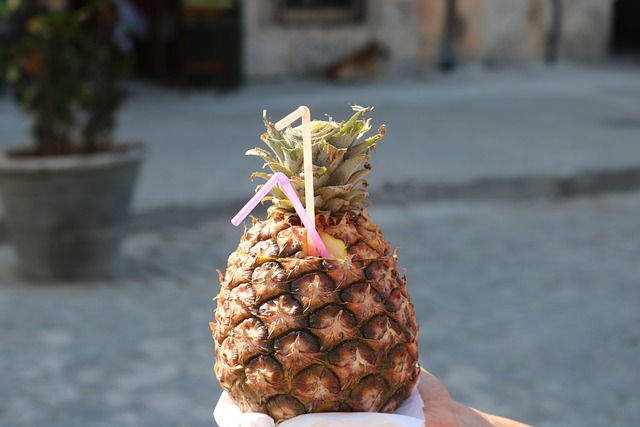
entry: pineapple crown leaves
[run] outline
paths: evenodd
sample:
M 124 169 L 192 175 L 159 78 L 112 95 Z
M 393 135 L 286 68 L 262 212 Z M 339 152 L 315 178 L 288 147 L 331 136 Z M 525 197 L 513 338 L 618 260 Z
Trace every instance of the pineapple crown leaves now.
M 325 121 L 315 120 L 311 122 L 311 133 L 313 164 L 314 196 L 317 211 L 335 214 L 351 211 L 360 212 L 367 205 L 371 205 L 366 189 L 367 183 L 364 178 L 371 170 L 369 153 L 386 132 L 383 124 L 376 135 L 362 139 L 371 128 L 370 120 L 363 117 L 374 107 L 352 106 L 355 113 L 348 121 L 338 123 L 329 118 Z M 302 134 L 302 126 L 287 128 L 279 132 L 265 115 L 264 119 L 266 131 L 260 138 L 268 147 L 270 151 L 260 148 L 251 149 L 245 154 L 261 157 L 264 162 L 263 169 L 270 169 L 272 173 L 266 172 L 255 172 L 251 178 L 259 178 L 267 180 L 276 172 L 284 173 L 289 179 L 300 200 L 304 205 L 304 170 Z M 282 190 L 276 186 L 271 191 L 271 196 L 264 199 L 272 202 L 271 210 L 285 213 L 294 211 L 293 205 Z

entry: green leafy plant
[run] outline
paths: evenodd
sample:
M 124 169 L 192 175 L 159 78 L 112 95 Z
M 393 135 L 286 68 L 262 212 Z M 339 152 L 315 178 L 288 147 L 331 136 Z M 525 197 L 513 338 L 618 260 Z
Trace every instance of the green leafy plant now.
M 24 20 L 22 35 L 9 43 L 5 52 L 8 80 L 18 104 L 34 118 L 32 132 L 36 147 L 22 154 L 42 156 L 97 152 L 110 149 L 113 144 L 112 133 L 115 126 L 115 116 L 123 101 L 124 93 L 118 87 L 118 78 L 124 75 L 128 69 L 129 59 L 113 40 L 113 31 L 117 18 L 117 10 L 113 0 L 89 0 L 79 9 L 46 10 L 33 13 Z

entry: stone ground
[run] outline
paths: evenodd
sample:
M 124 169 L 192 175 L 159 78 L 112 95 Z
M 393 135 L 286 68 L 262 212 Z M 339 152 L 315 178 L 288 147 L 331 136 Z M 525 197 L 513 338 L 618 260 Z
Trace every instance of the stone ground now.
M 511 416 L 539 426 L 561 427 L 636 426 L 640 418 L 640 372 L 637 365 L 640 358 L 640 262 L 640 192 L 561 201 L 480 203 L 448 202 L 377 207 L 373 215 L 393 245 L 400 247 L 400 264 L 407 269 L 410 290 L 421 326 L 421 362 L 448 385 L 454 397 L 478 408 Z M 5 267 L 0 276 L 0 323 L 3 327 L 0 349 L 0 424 L 4 427 L 213 426 L 211 413 L 220 391 L 212 374 L 213 352 L 209 327 L 217 286 L 215 268 L 223 268 L 241 233 L 223 217 L 185 226 L 133 234 L 125 243 L 126 268 L 119 279 L 88 284 L 28 285 Z M 12 254 L 7 246 L 0 247 L 0 265 L 12 265 Z
M 640 88 L 637 70 L 617 68 L 513 72 L 487 75 L 463 75 L 427 82 L 394 82 L 341 88 L 312 82 L 248 88 L 222 97 L 209 94 L 183 94 L 140 85 L 123 118 L 123 136 L 154 136 L 137 197 L 131 232 L 124 245 L 125 265 L 116 278 L 88 283 L 28 284 L 19 277 L 10 245 L 0 241 L 0 427 L 213 426 L 212 411 L 220 391 L 213 374 L 213 347 L 209 327 L 218 286 L 216 269 L 224 267 L 242 232 L 228 220 L 253 188 L 246 176 L 257 163 L 241 156 L 260 132 L 260 100 L 278 116 L 300 104 L 301 90 L 313 89 L 309 104 L 313 111 L 330 111 L 341 92 L 376 103 L 378 115 L 397 133 L 392 146 L 380 146 L 371 192 L 381 201 L 372 213 L 392 245 L 400 248 L 400 265 L 407 269 L 410 290 L 421 326 L 421 363 L 442 379 L 457 399 L 481 409 L 510 416 L 538 426 L 560 427 L 633 426 L 640 425 L 640 261 L 640 198 L 637 181 L 640 169 Z M 0 132 L 17 140 L 26 135 L 24 118 L 6 101 L 0 102 Z M 210 142 L 216 135 L 233 143 Z
M 378 145 L 372 164 L 375 172 L 368 177 L 371 191 L 378 201 L 388 199 L 414 201 L 453 195 L 509 198 L 523 194 L 540 195 L 593 190 L 603 172 L 611 185 L 640 187 L 640 145 L 637 140 L 640 129 L 640 74 L 636 65 L 605 65 L 588 68 L 563 65 L 553 68 L 538 67 L 480 72 L 468 71 L 445 77 L 434 75 L 421 80 L 386 81 L 348 85 L 327 84 L 319 81 L 303 81 L 251 86 L 229 93 L 176 91 L 140 84 L 131 86 L 131 96 L 119 120 L 118 135 L 122 140 L 147 141 L 149 149 L 134 202 L 136 213 L 163 210 L 169 207 L 199 207 L 211 210 L 242 204 L 256 186 L 247 178 L 262 165 L 258 158 L 243 156 L 248 149 L 262 145 L 258 136 L 263 132 L 262 109 L 276 122 L 303 103 L 310 106 L 313 118 L 323 119 L 327 113 L 339 121 L 351 115 L 350 104 L 373 105 L 376 109 L 370 114 L 375 130 L 381 124 L 387 124 L 387 135 Z M 0 146 L 14 145 L 29 139 L 28 120 L 9 100 L 0 98 Z

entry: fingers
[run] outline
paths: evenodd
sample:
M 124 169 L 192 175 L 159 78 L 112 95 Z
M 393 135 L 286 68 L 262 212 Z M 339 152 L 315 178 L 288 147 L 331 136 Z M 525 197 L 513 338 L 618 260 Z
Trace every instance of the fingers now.
M 450 400 L 451 399 L 448 391 L 444 385 L 432 374 L 423 368 L 421 370 L 418 386 L 419 393 L 425 402 L 432 401 Z

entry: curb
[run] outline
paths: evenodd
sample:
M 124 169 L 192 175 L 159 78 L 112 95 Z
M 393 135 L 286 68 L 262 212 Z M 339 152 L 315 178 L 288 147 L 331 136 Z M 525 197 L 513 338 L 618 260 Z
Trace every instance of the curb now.
M 403 184 L 382 184 L 382 190 L 369 193 L 376 206 L 408 204 L 417 202 L 442 201 L 516 201 L 539 200 L 561 200 L 575 197 L 592 196 L 610 193 L 631 192 L 640 189 L 640 167 L 614 171 L 592 171 L 579 173 L 571 176 L 528 176 L 497 178 L 484 178 L 469 182 L 456 184 L 448 183 L 432 183 L 421 185 L 413 183 Z M 132 219 L 130 227 L 133 232 L 152 231 L 158 227 L 191 226 L 200 222 L 215 219 L 226 218 L 230 220 L 247 201 L 247 199 L 227 200 L 221 203 L 214 203 L 197 206 L 175 206 L 159 208 L 135 214 Z M 255 216 L 263 215 L 256 211 Z
M 387 183 L 382 185 L 382 190 L 370 192 L 370 196 L 375 205 L 404 205 L 417 202 L 442 201 L 516 201 L 539 200 L 559 200 L 585 196 L 593 196 L 602 194 L 634 191 L 640 189 L 640 166 L 614 171 L 588 171 L 569 176 L 529 176 L 494 178 L 484 178 L 468 182 L 456 183 L 438 183 L 418 184 L 409 182 L 400 184 L 396 183 Z M 177 205 L 155 208 L 133 213 L 129 226 L 130 233 L 152 232 L 161 227 L 189 227 L 202 222 L 226 217 L 230 218 L 246 203 L 246 199 L 228 200 L 222 202 L 199 205 Z M 6 243 L 7 238 L 3 220 L 0 218 L 0 243 Z M 261 216 L 256 211 L 255 216 Z
M 414 183 L 394 184 L 385 184 L 381 192 L 371 192 L 372 198 L 377 204 L 406 203 L 417 201 L 488 200 L 521 201 L 541 199 L 548 199 L 552 200 L 609 193 L 634 191 L 640 188 L 640 166 L 612 171 L 588 171 L 569 176 L 528 176 L 497 178 L 484 178 L 472 181 L 453 184 L 449 183 L 431 183 L 419 186 Z

